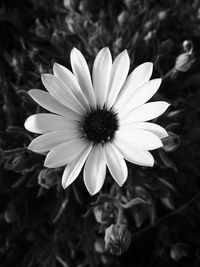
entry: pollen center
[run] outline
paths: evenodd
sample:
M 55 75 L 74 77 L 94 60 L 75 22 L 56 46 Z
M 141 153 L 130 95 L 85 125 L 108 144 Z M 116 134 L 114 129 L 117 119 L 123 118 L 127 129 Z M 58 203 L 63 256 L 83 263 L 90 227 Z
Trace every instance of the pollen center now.
M 82 128 L 86 137 L 91 141 L 93 141 L 96 143 L 104 143 L 104 142 L 112 140 L 114 136 L 115 132 L 118 128 L 119 127 L 118 123 L 117 114 L 110 110 L 101 109 L 97 109 L 97 110 L 92 111 L 84 117 L 83 124 Z

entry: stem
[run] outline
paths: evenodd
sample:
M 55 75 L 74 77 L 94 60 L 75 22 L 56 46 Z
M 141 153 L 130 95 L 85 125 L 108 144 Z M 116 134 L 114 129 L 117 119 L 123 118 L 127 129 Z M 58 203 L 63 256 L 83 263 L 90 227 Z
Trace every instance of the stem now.
M 118 212 L 116 224 L 119 225 L 119 224 L 123 224 L 124 220 L 124 214 L 123 209 L 121 205 L 122 191 L 121 187 L 118 186 L 117 189 L 117 193 L 118 195 L 117 200 L 117 204 Z
M 197 193 L 195 196 L 190 199 L 184 204 L 177 209 L 170 213 L 162 217 L 156 221 L 154 225 L 150 225 L 141 230 L 136 232 L 134 235 L 134 237 L 140 236 L 142 234 L 153 228 L 164 221 L 168 220 L 170 218 L 179 213 L 185 209 L 195 200 L 200 196 L 200 193 Z
M 119 225 L 119 224 L 123 224 L 124 214 L 123 209 L 120 205 L 118 208 L 118 213 L 117 220 L 116 224 Z
M 162 78 L 162 80 L 164 80 L 169 77 L 174 73 L 175 73 L 175 69 L 173 68 L 169 70 Z

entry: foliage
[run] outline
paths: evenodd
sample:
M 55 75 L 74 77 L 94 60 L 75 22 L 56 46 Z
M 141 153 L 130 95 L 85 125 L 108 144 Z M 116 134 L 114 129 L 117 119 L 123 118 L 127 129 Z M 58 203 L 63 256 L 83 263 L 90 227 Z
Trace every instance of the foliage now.
M 200 9 L 198 0 L 189 1 L 179 0 L 174 1 L 116 0 L 105 1 L 89 0 L 40 1 L 32 0 L 2 0 L 0 6 L 0 81 L 1 85 L 0 96 L 0 234 L 0 263 L 1 267 L 22 266 L 32 267 L 115 266 L 152 266 L 199 266 L 200 258 L 200 234 L 199 230 L 200 216 L 200 170 L 198 162 L 200 157 L 199 146 L 200 123 L 199 116 L 200 96 L 199 85 L 200 81 L 199 66 Z M 50 73 L 54 62 L 58 62 L 70 68 L 69 53 L 74 46 L 82 51 L 91 67 L 96 54 L 103 46 L 109 46 L 114 56 L 126 48 L 131 58 L 131 69 L 146 61 L 154 61 L 154 76 L 163 78 L 161 89 L 154 99 L 165 99 L 172 104 L 169 110 L 158 122 L 170 132 L 170 137 L 164 141 L 164 147 L 154 153 L 156 164 L 154 168 L 146 168 L 129 164 L 129 177 L 121 192 L 108 174 L 102 193 L 91 198 L 84 187 L 80 176 L 71 186 L 64 191 L 60 182 L 62 169 L 47 169 L 43 167 L 44 156 L 29 151 L 25 148 L 35 136 L 24 129 L 23 124 L 28 115 L 44 111 L 32 101 L 26 92 L 32 88 L 42 88 L 40 73 Z M 132 235 L 132 243 L 127 252 L 118 257 L 110 255 L 104 248 L 104 233 L 109 226 L 120 220 L 127 225 Z

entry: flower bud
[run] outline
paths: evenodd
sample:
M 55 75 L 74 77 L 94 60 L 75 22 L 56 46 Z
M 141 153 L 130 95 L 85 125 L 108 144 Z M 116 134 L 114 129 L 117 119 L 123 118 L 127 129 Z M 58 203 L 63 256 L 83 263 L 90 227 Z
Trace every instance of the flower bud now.
M 193 52 L 193 45 L 192 41 L 188 40 L 185 40 L 182 45 L 184 51 L 190 54 L 194 53 Z
M 75 34 L 75 20 L 70 16 L 66 16 L 65 21 L 66 24 L 69 32 L 72 34 Z
M 16 221 L 17 219 L 17 214 L 15 209 L 13 205 L 14 204 L 9 204 L 5 212 L 4 213 L 4 220 L 8 223 L 12 223 Z
M 65 8 L 72 10 L 74 8 L 73 5 L 73 1 L 71 0 L 63 0 L 63 4 Z
M 187 256 L 187 253 L 188 255 L 186 248 L 187 250 L 187 245 L 180 243 L 173 245 L 170 251 L 170 255 L 171 257 L 174 261 L 178 261 L 182 259 L 182 258 Z
M 45 28 L 41 23 L 39 19 L 37 18 L 35 22 L 36 26 L 36 30 L 35 28 L 36 34 L 37 36 L 42 38 L 46 38 L 46 32 L 47 32 Z
M 127 251 L 131 243 L 131 234 L 127 228 L 127 226 L 123 224 L 112 224 L 106 229 L 105 234 L 104 240 L 105 242 L 105 250 L 114 255 L 119 256 L 124 252 Z
M 56 174 L 55 172 L 50 169 L 42 169 L 39 174 L 38 177 L 38 184 L 44 188 L 48 189 L 52 187 L 57 183 Z
M 114 208 L 112 204 L 108 202 L 106 202 L 101 205 L 96 206 L 93 210 L 95 218 L 98 223 L 104 224 L 109 223 L 109 224 L 113 222 L 112 221 L 114 217 Z
M 128 13 L 125 11 L 123 11 L 118 15 L 117 20 L 120 26 L 123 26 L 126 22 L 128 18 Z
M 159 12 L 158 15 L 158 20 L 161 21 L 165 19 L 166 19 L 167 15 L 167 11 L 165 10 L 163 10 Z
M 149 31 L 145 36 L 144 39 L 147 43 L 151 41 L 155 36 L 156 35 L 156 31 L 154 29 L 153 31 Z
M 123 43 L 123 41 L 121 37 L 119 38 L 118 38 L 114 41 L 113 46 L 113 51 L 117 54 L 118 54 L 122 47 Z
M 124 3 L 129 10 L 132 6 L 133 5 L 133 1 L 131 0 L 124 0 Z
M 180 141 L 179 136 L 172 132 L 169 132 L 169 136 L 166 137 L 162 139 L 163 147 L 163 149 L 167 152 L 172 152 L 176 150 L 179 146 L 180 145 Z
M 97 239 L 94 244 L 94 248 L 96 252 L 101 254 L 104 253 L 104 243 L 103 239 Z
M 187 72 L 191 67 L 195 61 L 194 55 L 187 52 L 185 53 L 184 53 L 178 56 L 175 63 L 175 70 L 181 72 Z

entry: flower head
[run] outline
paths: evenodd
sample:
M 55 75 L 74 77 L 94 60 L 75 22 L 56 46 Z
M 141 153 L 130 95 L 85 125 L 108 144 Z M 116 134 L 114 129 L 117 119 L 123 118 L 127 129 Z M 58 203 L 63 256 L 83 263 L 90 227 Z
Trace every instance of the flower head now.
M 127 226 L 123 224 L 112 224 L 106 229 L 105 234 L 104 240 L 105 242 L 105 250 L 114 255 L 119 256 L 124 252 L 127 251 L 131 243 L 131 234 L 127 228 Z
M 62 185 L 65 189 L 77 178 L 84 165 L 83 177 L 86 187 L 91 195 L 96 194 L 102 187 L 105 179 L 107 166 L 112 176 L 121 187 L 126 180 L 128 171 L 125 160 L 144 166 L 153 166 L 154 160 L 149 150 L 157 149 L 162 146 L 161 139 L 168 135 L 164 128 L 154 123 L 146 122 L 161 115 L 168 108 L 169 104 L 163 101 L 146 103 L 157 91 L 161 83 L 161 79 L 150 80 L 153 67 L 153 63 L 147 62 L 139 66 L 128 75 L 130 63 L 130 59 L 126 50 L 119 54 L 113 63 L 109 48 L 103 48 L 97 55 L 94 62 L 91 81 L 90 71 L 85 59 L 79 50 L 74 48 L 71 53 L 71 64 L 73 72 L 56 63 L 53 67 L 53 74 L 42 74 L 42 81 L 48 92 L 32 88 L 28 93 L 36 102 L 51 113 L 41 113 L 30 116 L 25 123 L 25 128 L 30 131 L 41 135 L 33 140 L 28 148 L 37 153 L 48 152 L 44 163 L 45 167 L 54 168 L 66 166 L 62 177 Z

